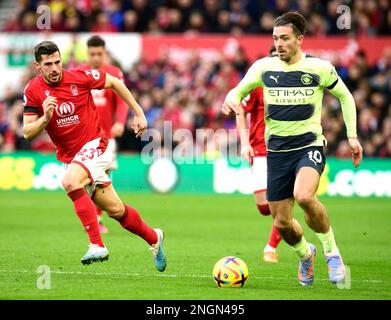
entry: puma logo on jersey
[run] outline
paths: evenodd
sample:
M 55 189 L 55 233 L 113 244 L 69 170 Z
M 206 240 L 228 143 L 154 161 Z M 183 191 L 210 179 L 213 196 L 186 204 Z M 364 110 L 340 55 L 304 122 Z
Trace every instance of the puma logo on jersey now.
M 273 79 L 277 84 L 278 82 L 279 75 L 276 77 L 275 77 L 271 75 L 270 74 L 270 79 Z

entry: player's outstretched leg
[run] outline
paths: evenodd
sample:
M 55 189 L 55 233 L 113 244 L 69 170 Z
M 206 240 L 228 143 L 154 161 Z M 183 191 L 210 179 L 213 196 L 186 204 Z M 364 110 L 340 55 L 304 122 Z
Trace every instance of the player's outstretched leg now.
M 278 263 L 278 254 L 276 251 L 278 245 L 282 239 L 276 227 L 272 224 L 271 232 L 270 233 L 268 242 L 263 251 L 263 261 L 270 263 Z M 272 213 L 270 211 L 270 207 L 266 199 L 266 191 L 263 191 L 255 193 L 255 198 L 258 209 L 261 215 L 268 216 Z
M 332 230 L 331 225 L 329 229 L 326 233 L 316 233 L 316 234 L 322 243 L 326 262 L 328 266 L 328 270 L 329 276 L 330 281 L 335 284 L 338 283 L 343 282 L 346 273 L 345 266 L 334 238 L 333 230 Z
M 314 278 L 314 259 L 316 252 L 315 246 L 308 244 L 303 235 L 303 229 L 296 219 L 295 220 L 292 216 L 294 202 L 293 198 L 283 200 L 270 202 L 271 211 L 273 216 L 273 221 L 281 236 L 292 248 L 298 256 L 300 260 L 299 263 L 298 278 L 300 284 L 305 286 L 312 285 Z
M 74 205 L 74 209 L 89 237 L 90 244 L 87 253 L 82 257 L 81 262 L 84 264 L 90 264 L 94 262 L 104 261 L 108 259 L 109 256 L 107 248 L 103 244 L 99 230 L 95 207 L 93 202 L 88 194 L 83 187 L 86 184 L 85 181 L 89 181 L 86 172 L 78 164 L 71 164 L 68 168 L 62 182 L 64 188 Z
M 314 245 L 306 242 L 303 236 L 301 241 L 297 244 L 293 246 L 297 249 L 297 252 L 300 257 L 298 272 L 298 277 L 300 285 L 307 286 L 312 285 L 314 278 L 314 260 L 316 253 L 316 249 Z M 299 253 L 300 249 L 303 252 Z
M 330 226 L 329 220 L 326 208 L 316 197 L 316 191 L 319 183 L 320 175 L 314 168 L 308 167 L 302 167 L 298 172 L 295 185 L 294 196 L 299 205 L 304 209 L 305 215 L 305 219 L 308 225 L 316 234 L 322 243 L 326 261 L 328 267 L 330 282 L 335 283 L 342 282 L 345 277 L 345 267 L 334 238 L 333 232 Z
M 154 229 L 158 237 L 158 241 L 154 244 L 151 245 L 150 249 L 153 254 L 154 258 L 154 262 L 156 267 L 158 271 L 163 272 L 166 268 L 167 263 L 166 258 L 163 247 L 164 235 L 163 231 L 160 229 Z
M 282 239 L 279 233 L 277 228 L 272 224 L 268 242 L 264 249 L 263 258 L 264 262 L 274 263 L 278 263 L 278 254 L 276 250 L 279 244 Z
M 300 206 L 304 209 L 305 215 L 305 219 L 308 225 L 316 234 L 322 244 L 326 262 L 328 266 L 329 278 L 332 283 L 338 283 L 343 281 L 345 277 L 345 267 L 334 237 L 333 231 L 330 225 L 326 208 L 317 198 L 314 192 L 310 188 L 310 193 L 298 188 L 295 192 L 295 198 Z M 306 181 L 307 185 L 311 187 L 311 182 L 317 187 L 317 178 L 319 177 L 317 172 L 311 168 L 301 168 L 298 175 L 297 182 Z M 316 190 L 315 186 L 313 189 Z
M 164 235 L 162 230 L 158 229 L 153 229 L 146 224 L 141 218 L 137 210 L 133 208 L 128 205 L 124 204 L 125 209 L 122 217 L 118 220 L 123 228 L 133 233 L 138 235 L 146 241 L 150 245 L 150 249 L 154 257 L 154 262 L 156 267 L 158 271 L 163 272 L 166 268 L 166 258 L 163 247 Z
M 283 239 L 288 239 L 288 244 L 290 244 L 298 256 L 300 260 L 299 259 L 298 277 L 299 283 L 304 286 L 308 286 L 313 284 L 314 278 L 314 261 L 316 254 L 316 249 L 314 245 L 307 242 L 303 234 L 303 230 L 302 228 L 296 219 L 292 219 L 291 224 L 291 229 L 292 230 L 288 231 L 289 236 L 287 236 L 287 230 L 283 230 L 279 229 L 281 234 L 285 238 Z
M 101 209 L 105 210 L 110 217 L 118 221 L 123 228 L 143 238 L 150 246 L 150 250 L 152 251 L 155 265 L 158 271 L 163 272 L 166 268 L 167 262 L 163 247 L 164 237 L 163 231 L 159 229 L 153 229 L 144 222 L 137 211 L 137 210 L 123 203 L 118 196 L 113 187 L 110 185 L 106 187 L 97 187 L 94 199 L 94 201 Z

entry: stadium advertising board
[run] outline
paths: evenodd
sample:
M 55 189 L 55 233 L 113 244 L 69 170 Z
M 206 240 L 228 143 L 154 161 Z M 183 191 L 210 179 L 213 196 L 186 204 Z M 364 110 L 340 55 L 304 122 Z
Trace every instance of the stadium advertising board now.
M 233 164 L 224 158 L 217 159 L 213 162 L 203 163 L 195 161 L 191 163 L 174 164 L 170 159 L 161 158 L 151 164 L 145 164 L 139 155 L 119 155 L 119 170 L 113 172 L 112 178 L 117 190 L 135 192 L 213 193 L 218 194 L 251 194 L 251 182 L 250 167 L 246 163 L 237 161 Z M 364 159 L 359 168 L 355 170 L 350 159 L 328 158 L 325 171 L 322 177 L 318 191 L 319 196 L 364 197 L 391 197 L 391 159 Z M 21 191 L 34 190 L 61 190 L 61 179 L 65 171 L 62 165 L 55 160 L 54 154 L 43 154 L 23 152 L 8 154 L 0 154 L 1 175 L 0 184 L 0 190 L 17 190 Z
M 212 59 L 219 56 L 223 53 L 228 57 L 232 56 L 236 52 L 236 48 L 241 47 L 250 61 L 254 61 L 263 56 L 267 55 L 273 40 L 271 36 L 245 36 L 235 37 L 223 35 L 204 35 L 200 36 L 194 35 L 167 36 L 153 35 L 143 35 L 141 39 L 142 43 L 142 50 L 143 58 L 149 61 L 155 61 L 164 51 L 173 62 L 180 63 L 190 57 L 196 50 L 203 58 Z M 364 50 L 369 64 L 372 65 L 376 63 L 385 48 L 390 46 L 390 41 L 389 37 L 382 37 L 370 38 L 364 37 L 355 39 L 346 37 L 332 37 L 328 36 L 327 38 L 306 36 L 306 40 L 303 44 L 303 52 L 329 60 L 334 63 L 339 61 L 344 65 L 350 62 L 359 50 Z

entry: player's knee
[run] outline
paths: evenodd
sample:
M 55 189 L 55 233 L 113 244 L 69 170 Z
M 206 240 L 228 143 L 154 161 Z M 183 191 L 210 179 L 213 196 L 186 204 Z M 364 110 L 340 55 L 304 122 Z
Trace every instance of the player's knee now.
M 279 230 L 285 230 L 291 228 L 292 224 L 292 220 L 293 219 L 282 216 L 276 216 L 274 219 L 274 226 Z
M 271 215 L 269 214 L 271 213 L 269 205 L 267 203 L 265 204 L 257 204 L 258 209 L 261 214 L 265 216 Z
M 80 183 L 80 182 L 74 179 L 70 176 L 69 175 L 65 175 L 62 180 L 62 185 L 65 191 L 68 193 L 74 190 L 85 187 Z
M 306 207 L 310 206 L 310 205 L 313 200 L 313 195 L 309 193 L 302 191 L 298 191 L 300 192 L 295 192 L 294 197 L 297 202 L 300 206 L 305 208 Z
M 125 208 L 122 202 L 115 202 L 104 208 L 110 218 L 112 218 L 116 220 L 120 219 L 123 216 Z

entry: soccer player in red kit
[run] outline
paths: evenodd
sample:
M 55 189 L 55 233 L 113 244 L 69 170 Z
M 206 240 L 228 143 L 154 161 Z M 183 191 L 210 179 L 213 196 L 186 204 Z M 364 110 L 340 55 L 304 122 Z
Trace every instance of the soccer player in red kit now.
M 110 217 L 118 221 L 123 228 L 138 235 L 148 243 L 153 254 L 156 268 L 160 271 L 164 271 L 166 267 L 166 260 L 163 248 L 163 242 L 164 238 L 162 230 L 150 228 L 141 218 L 138 212 L 133 208 L 123 203 L 112 186 L 107 171 L 111 163 L 112 156 L 108 147 L 108 140 L 105 132 L 101 130 L 97 111 L 90 90 L 95 89 L 112 89 L 119 95 L 134 112 L 134 129 L 138 137 L 146 130 L 147 124 L 144 113 L 124 84 L 118 79 L 106 73 L 102 70 L 63 70 L 60 52 L 56 44 L 50 41 L 43 41 L 34 47 L 35 65 L 40 74 L 28 83 L 24 92 L 24 137 L 28 140 L 34 139 L 45 129 L 57 148 L 57 159 L 65 164 L 66 172 L 61 183 L 73 203 L 75 211 L 88 235 L 90 244 L 87 253 L 82 257 L 81 262 L 87 264 L 108 259 L 109 253 L 102 241 L 96 216 L 95 204 L 107 212 Z
M 116 154 L 117 147 L 115 138 L 122 136 L 125 126 L 129 109 L 124 101 L 112 90 L 108 89 L 96 90 L 91 90 L 91 91 L 98 114 L 102 130 L 105 132 L 109 139 L 108 147 L 111 151 L 113 156 L 109 169 L 110 170 L 114 170 L 118 169 L 118 166 Z M 87 40 L 87 53 L 88 59 L 86 64 L 81 65 L 80 68 L 84 70 L 95 69 L 101 69 L 124 82 L 122 71 L 116 67 L 105 63 L 106 59 L 106 53 L 105 42 L 100 36 L 93 36 Z M 108 231 L 102 220 L 102 210 L 97 206 L 97 210 L 99 225 L 99 229 L 101 233 L 107 233 Z
M 252 168 L 253 188 L 254 196 L 257 207 L 260 213 L 265 216 L 270 215 L 270 208 L 266 197 L 267 187 L 267 171 L 266 156 L 267 154 L 264 135 L 265 134 L 264 111 L 263 92 L 261 87 L 257 87 L 241 102 L 241 106 L 244 112 L 236 116 L 237 128 L 239 131 L 241 142 L 241 156 L 250 163 Z M 272 228 L 270 233 L 269 240 L 264 249 L 263 258 L 264 262 L 278 263 L 278 254 L 275 250 L 282 239 L 273 223 Z M 246 115 L 250 112 L 250 127 L 248 135 L 246 120 Z M 274 45 L 270 50 L 270 54 L 276 53 Z

